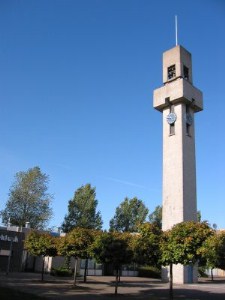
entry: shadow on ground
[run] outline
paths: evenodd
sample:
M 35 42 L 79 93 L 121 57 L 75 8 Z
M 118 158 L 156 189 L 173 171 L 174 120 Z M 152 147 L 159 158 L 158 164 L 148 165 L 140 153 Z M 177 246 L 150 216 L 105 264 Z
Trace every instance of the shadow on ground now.
M 44 282 L 40 281 L 38 274 L 14 273 L 7 277 L 4 275 L 0 276 L 0 285 L 3 286 L 40 296 L 43 298 L 58 300 L 89 300 L 102 299 L 106 300 L 115 299 L 117 300 L 126 299 L 160 300 L 169 299 L 169 295 L 168 284 L 163 283 L 159 280 L 144 278 L 132 277 L 122 277 L 119 285 L 117 297 L 114 294 L 114 277 L 100 277 L 88 276 L 88 283 L 83 283 L 81 278 L 80 278 L 76 287 L 73 286 L 73 280 L 70 278 L 63 278 L 63 279 L 47 275 Z M 207 280 L 201 281 L 197 284 L 183 285 L 174 285 L 174 300 L 225 300 L 225 278 L 213 281 Z

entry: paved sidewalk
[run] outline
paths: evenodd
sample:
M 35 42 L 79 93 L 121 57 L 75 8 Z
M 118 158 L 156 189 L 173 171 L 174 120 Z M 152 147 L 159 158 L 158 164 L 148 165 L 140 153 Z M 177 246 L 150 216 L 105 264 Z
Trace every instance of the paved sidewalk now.
M 0 286 L 4 286 L 38 295 L 53 300 L 93 300 L 97 299 L 108 300 L 114 298 L 114 277 L 107 276 L 88 276 L 87 278 L 88 282 L 84 284 L 79 278 L 77 287 L 73 287 L 73 280 L 70 278 L 62 278 L 45 275 L 44 282 L 41 282 L 41 275 L 34 273 L 11 273 L 7 276 L 0 272 Z M 168 284 L 162 283 L 160 280 L 154 279 L 135 277 L 122 277 L 118 290 L 117 300 L 125 299 L 162 300 L 169 299 L 169 288 Z M 174 299 L 191 300 L 225 300 L 225 278 L 219 279 L 217 278 L 213 283 L 208 279 L 200 280 L 199 284 L 178 285 L 174 285 Z

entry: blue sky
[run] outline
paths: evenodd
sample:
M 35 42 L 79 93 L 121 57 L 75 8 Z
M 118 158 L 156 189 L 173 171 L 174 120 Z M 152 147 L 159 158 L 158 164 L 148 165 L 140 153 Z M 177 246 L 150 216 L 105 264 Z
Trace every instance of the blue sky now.
M 224 94 L 225 76 L 225 1 L 221 0 L 158 1 L 142 0 L 26 0 L 20 1 L 0 0 L 0 209 L 4 208 L 15 173 L 38 165 L 50 178 L 49 191 L 55 196 L 52 204 L 54 215 L 48 226 L 60 226 L 67 211 L 68 202 L 73 196 L 75 190 L 82 185 L 88 183 L 96 187 L 97 198 L 104 222 L 104 228 L 108 228 L 109 220 L 113 217 L 116 207 L 127 197 L 136 197 L 142 199 L 151 212 L 162 202 L 162 115 L 152 108 L 152 91 L 162 85 L 162 53 L 175 46 L 174 16 L 178 14 L 178 42 L 192 53 L 194 85 L 204 92 L 204 110 L 195 116 L 196 132 L 197 188 L 198 207 L 204 219 L 217 224 L 219 228 L 225 228 L 224 208 L 225 204 L 225 155 L 224 112 L 225 98 Z

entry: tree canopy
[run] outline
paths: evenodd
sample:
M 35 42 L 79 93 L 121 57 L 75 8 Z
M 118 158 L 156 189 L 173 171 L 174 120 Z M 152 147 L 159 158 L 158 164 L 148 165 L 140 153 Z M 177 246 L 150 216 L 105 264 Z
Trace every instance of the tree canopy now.
M 55 256 L 57 255 L 57 251 L 56 242 L 55 243 L 56 238 L 52 237 L 50 234 L 46 233 L 40 233 L 35 231 L 31 231 L 27 236 L 25 240 L 25 247 L 26 249 L 31 255 L 36 256 Z
M 222 232 L 215 232 L 215 234 L 208 237 L 204 242 L 202 246 L 199 251 L 201 255 L 201 263 L 211 270 L 212 271 L 215 268 L 219 268 L 225 270 L 225 231 L 220 231 Z M 213 273 L 211 272 L 212 278 L 213 280 Z
M 144 222 L 148 213 L 148 208 L 144 205 L 143 201 L 135 197 L 131 199 L 130 199 L 126 197 L 119 207 L 116 208 L 116 211 L 114 216 L 110 221 L 110 231 L 129 232 L 137 232 L 138 230 L 138 226 Z
M 41 256 L 43 257 L 42 266 L 42 279 L 43 281 L 44 269 L 44 257 L 47 256 L 56 256 L 57 254 L 56 238 L 52 237 L 50 234 L 46 233 L 40 233 L 35 231 L 31 231 L 28 235 L 25 240 L 25 247 L 26 249 L 31 255 L 36 256 Z
M 75 191 L 73 199 L 70 200 L 68 206 L 68 213 L 65 217 L 62 225 L 62 229 L 64 232 L 68 232 L 77 227 L 84 228 L 101 230 L 103 222 L 102 221 L 101 213 L 97 211 L 98 200 L 96 199 L 96 195 L 95 188 L 92 188 L 90 184 L 85 184 L 87 185 L 82 186 Z
M 44 229 L 49 221 L 49 220 L 52 215 L 52 210 L 50 206 L 52 197 L 48 192 L 47 194 L 49 178 L 46 174 L 42 173 L 39 167 L 35 167 L 24 171 L 16 173 L 15 180 L 10 189 L 9 196 L 5 209 L 1 211 L 2 220 L 4 224 L 7 224 L 9 220 L 14 225 L 21 226 L 25 226 L 26 222 L 29 222 L 32 228 L 37 229 Z
M 155 224 L 151 224 L 147 222 L 139 226 L 139 233 L 133 237 L 133 241 L 134 261 L 139 264 L 144 265 L 159 266 L 160 257 L 161 257 L 160 245 L 162 233 L 161 229 Z
M 213 231 L 206 222 L 201 222 L 188 221 L 186 222 L 182 222 L 175 225 L 169 230 L 163 233 L 163 237 L 160 244 L 161 254 L 161 262 L 163 266 L 170 266 L 170 299 L 174 298 L 173 297 L 173 264 L 194 265 L 201 256 L 200 249 L 205 241 L 209 236 L 213 235 Z
M 129 237 L 127 234 L 115 232 L 103 232 L 102 234 L 98 235 L 93 244 L 92 245 L 92 253 L 97 262 L 104 263 L 112 264 L 116 273 L 116 277 L 115 294 L 117 294 L 119 271 L 122 265 L 130 263 L 133 257 L 133 253 L 130 247 L 129 242 Z
M 71 231 L 64 237 L 60 237 L 58 240 L 57 247 L 59 255 L 70 257 L 74 257 L 75 259 L 74 274 L 74 285 L 76 285 L 76 280 L 77 260 L 78 258 L 83 259 L 88 259 L 90 256 L 90 248 L 93 242 L 95 237 L 97 236 L 97 232 L 93 230 L 85 228 L 80 228 L 76 227 Z M 84 282 L 86 282 L 86 273 L 85 271 L 84 278 Z
M 206 222 L 201 223 L 192 221 L 182 222 L 177 224 L 173 226 L 171 230 L 166 231 L 164 234 L 164 238 L 161 244 L 162 256 L 162 265 L 177 264 L 181 264 L 186 265 L 190 264 L 195 264 L 197 260 L 201 257 L 199 250 L 204 242 L 209 236 L 213 235 L 213 231 Z
M 160 228 L 162 228 L 162 206 L 158 206 L 160 205 L 156 206 L 155 210 L 149 215 L 149 222 L 156 225 Z
M 65 242 L 67 246 L 67 248 L 66 252 L 67 256 L 72 256 L 76 258 L 80 258 L 82 259 L 89 258 L 90 256 L 90 247 L 94 240 L 95 234 L 95 232 L 89 229 L 76 227 L 65 236 Z

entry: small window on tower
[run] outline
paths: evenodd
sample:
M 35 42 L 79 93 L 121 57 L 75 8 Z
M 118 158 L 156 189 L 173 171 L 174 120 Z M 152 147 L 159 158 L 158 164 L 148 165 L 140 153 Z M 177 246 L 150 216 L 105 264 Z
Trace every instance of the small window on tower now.
M 175 135 L 175 123 L 174 122 L 170 124 L 170 133 L 169 131 L 170 136 L 173 135 Z M 171 105 L 170 108 L 170 113 L 175 114 L 174 109 L 174 105 Z
M 193 120 L 192 121 L 192 116 L 190 110 L 190 106 L 188 105 L 186 105 L 186 135 L 191 136 L 191 128 L 190 128 L 192 124 Z
M 183 71 L 184 79 L 189 80 L 189 69 L 185 66 L 183 66 Z
M 172 79 L 176 77 L 176 67 L 177 66 L 173 65 L 169 67 L 168 68 L 168 80 Z

